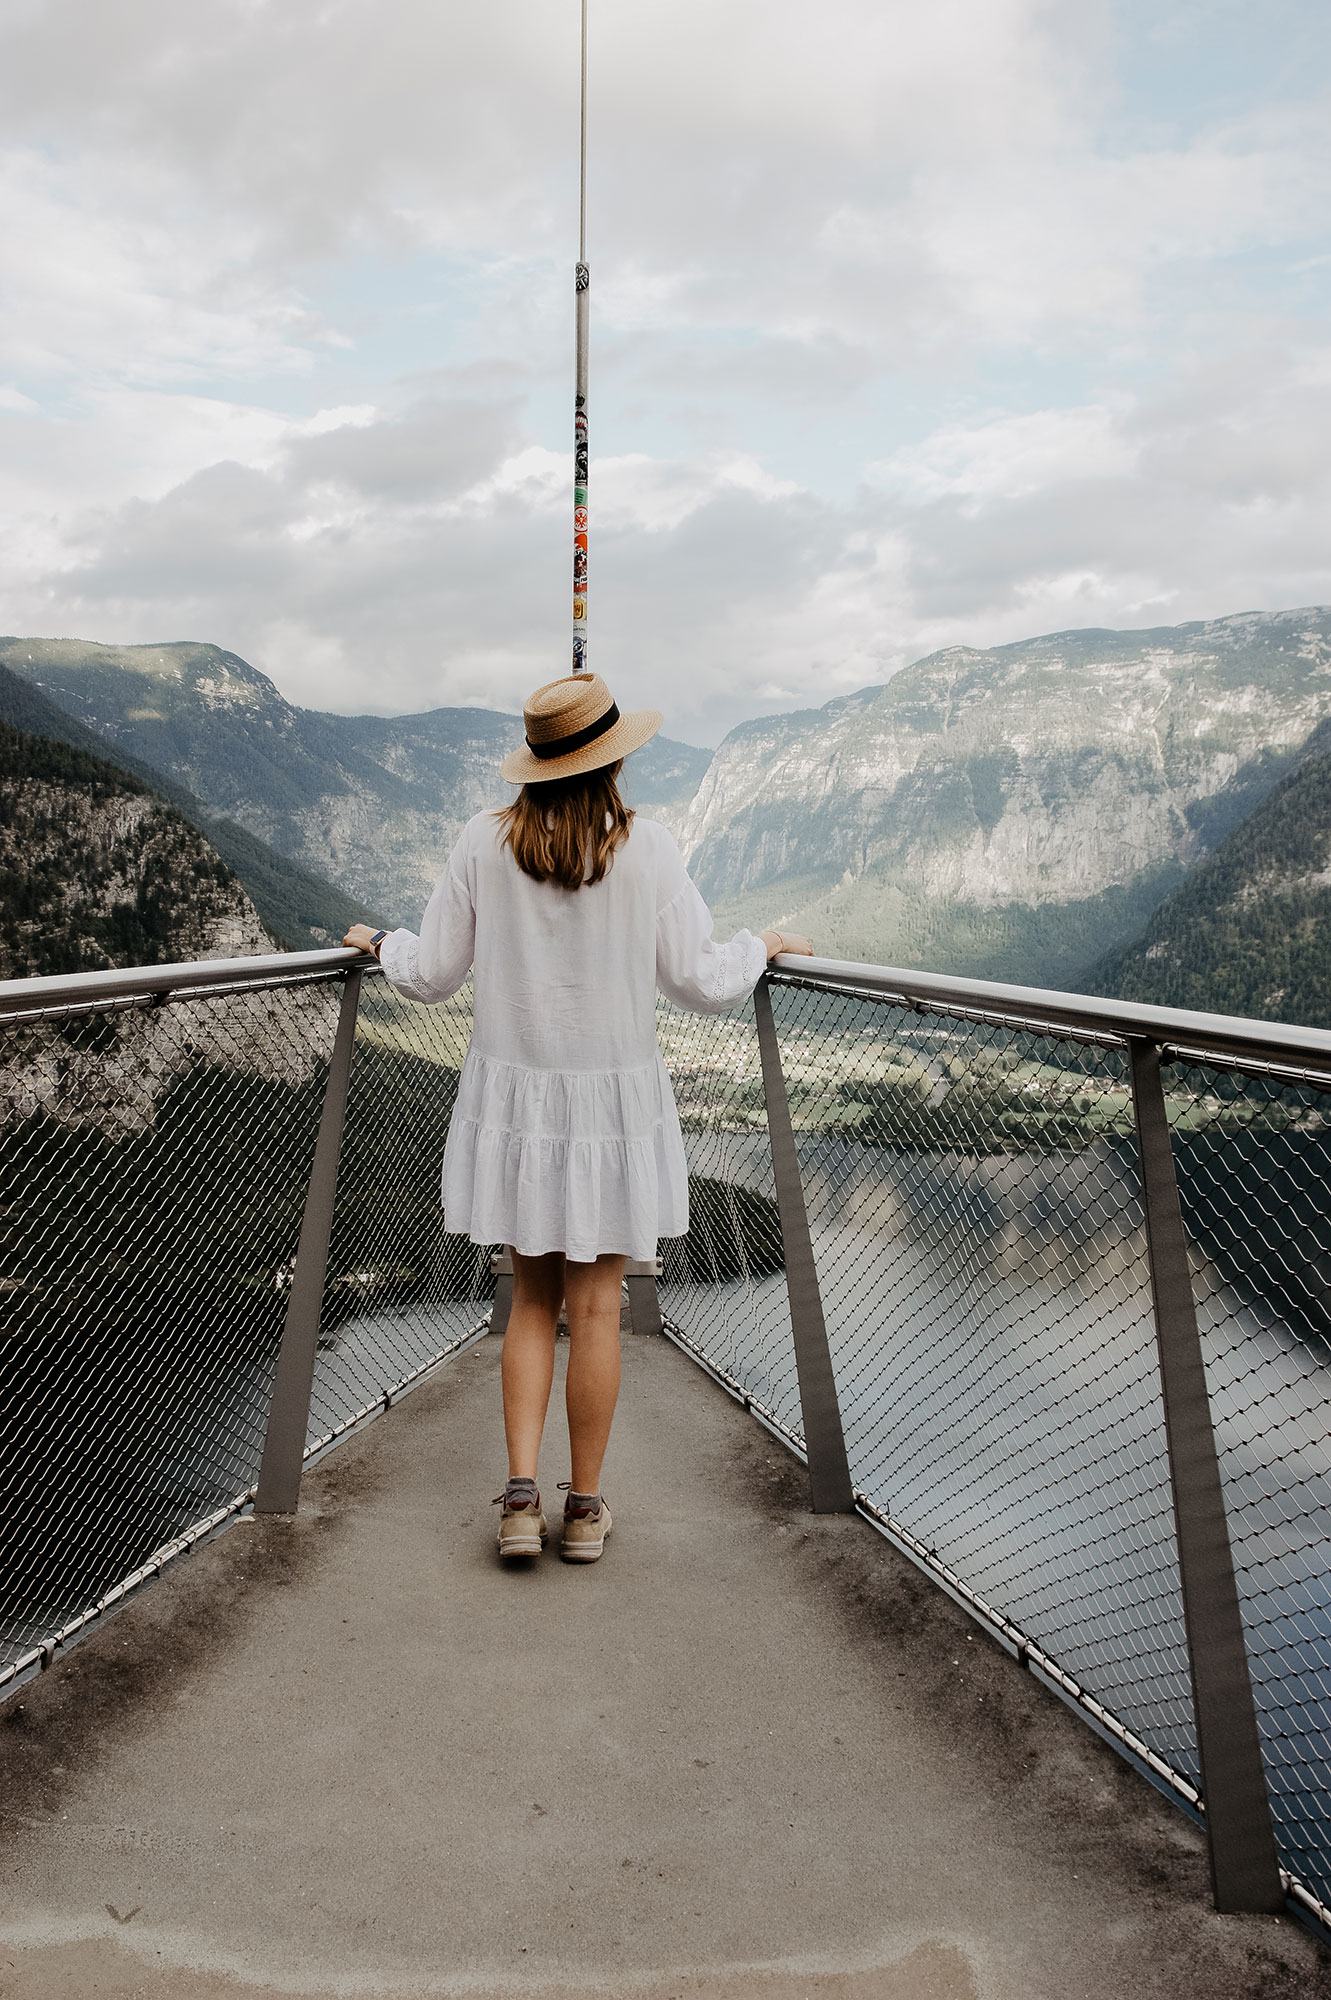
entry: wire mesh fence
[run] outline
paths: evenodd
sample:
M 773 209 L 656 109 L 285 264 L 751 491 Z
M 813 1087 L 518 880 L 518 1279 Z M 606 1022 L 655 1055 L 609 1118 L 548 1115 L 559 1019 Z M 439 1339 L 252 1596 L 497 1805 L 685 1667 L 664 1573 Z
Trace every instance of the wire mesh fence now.
M 283 1319 L 285 1275 L 295 1254 L 341 985 L 324 981 L 82 1011 L 0 1025 L 0 1325 L 0 1576 L 0 1669 L 67 1627 L 164 1545 L 229 1501 L 255 1477 Z
M 1039 1646 L 1140 1741 L 1195 1783 L 1198 1776 L 1126 1052 L 827 992 L 776 987 L 773 1000 L 853 1481 L 867 1498 Z
M 752 1009 L 712 1016 L 689 1015 L 663 1000 L 658 1008 L 658 1037 L 674 1088 L 689 1166 L 690 1230 L 686 1238 L 662 1242 L 661 1306 L 666 1319 L 706 1363 L 797 1444 L 802 1442 L 799 1396 L 758 1044 Z
M 306 1450 L 314 1451 L 459 1345 L 485 1323 L 495 1286 L 490 1271 L 490 1249 L 446 1232 L 440 1202 L 443 1150 L 471 1028 L 470 984 L 446 1004 L 423 1007 L 405 1000 L 377 976 L 362 987 L 349 1087 Z
M 1198 1778 L 1126 1054 L 1121 1050 L 951 1019 L 843 994 L 777 984 L 772 997 L 852 1477 L 864 1497 L 1055 1659 L 1138 1740 L 1195 1783 Z M 680 1096 L 692 1167 L 715 1187 L 759 1190 L 775 1213 L 753 1024 L 728 1017 L 685 1036 L 697 1064 Z M 785 1283 L 743 1274 L 697 1293 L 672 1284 L 668 1257 L 665 1307 L 707 1355 L 801 1435 Z M 762 1393 L 776 1371 L 781 1394 Z
M 1331 1090 L 1203 1064 L 1176 1062 L 1169 1071 L 1169 1109 L 1226 1506 L 1271 1803 L 1282 1862 L 1325 1903 L 1331 1903 Z
M 257 1476 L 341 993 L 340 976 L 200 993 L 148 996 L 0 1022 L 0 1676 L 71 1631 L 141 1571 L 243 1502 Z M 444 1234 L 439 1208 L 440 1158 L 471 1018 L 466 994 L 447 1008 L 412 1009 L 377 978 L 362 991 L 309 1428 L 313 1451 L 466 1339 L 484 1319 L 493 1288 L 488 1253 Z

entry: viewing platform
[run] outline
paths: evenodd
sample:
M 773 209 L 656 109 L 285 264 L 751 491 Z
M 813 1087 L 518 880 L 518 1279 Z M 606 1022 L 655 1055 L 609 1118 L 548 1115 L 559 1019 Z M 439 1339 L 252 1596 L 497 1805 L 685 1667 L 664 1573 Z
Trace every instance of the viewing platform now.
M 689 1153 L 691 1230 L 627 1276 L 624 1389 L 604 1478 L 616 1528 L 599 1565 L 499 1568 L 491 1499 L 504 1478 L 498 1357 L 510 1286 L 502 1254 L 446 1234 L 438 1168 L 469 1026 L 468 1000 L 414 1008 L 342 950 L 0 984 L 0 1995 L 5 2000 L 242 2000 L 245 1994 L 923 2000 L 1331 1997 L 1331 1034 L 863 966 L 779 959 L 744 1010 L 658 1021 Z M 554 1528 L 563 1462 L 557 1390 L 542 1471 Z
M 604 1561 L 591 1569 L 561 1565 L 555 1549 L 515 1571 L 497 1565 L 491 1497 L 503 1475 L 497 1339 L 480 1340 L 308 1474 L 298 1516 L 249 1520 L 176 1565 L 4 1711 L 2 1992 L 7 2000 L 240 2000 L 243 1995 L 626 1995 L 737 2000 L 1136 2000 L 1153 1993 L 1207 2000 L 1331 1992 L 1322 1949 L 1290 1918 L 1217 1916 L 1209 1905 L 1204 1837 L 859 1517 L 811 1514 L 801 1466 L 666 1339 L 625 1336 L 625 1387 L 604 1481 L 617 1519 Z M 561 1464 L 553 1409 L 547 1500 Z

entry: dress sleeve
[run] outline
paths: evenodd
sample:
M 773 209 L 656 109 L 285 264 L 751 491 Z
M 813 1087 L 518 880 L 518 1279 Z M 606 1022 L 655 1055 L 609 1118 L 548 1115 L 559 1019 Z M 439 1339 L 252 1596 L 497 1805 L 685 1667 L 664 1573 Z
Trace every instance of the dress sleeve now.
M 704 1013 L 720 1012 L 751 993 L 767 963 L 767 951 L 763 940 L 742 929 L 728 943 L 718 944 L 712 939 L 713 919 L 703 898 L 689 876 L 672 839 L 662 864 L 656 935 L 657 985 L 668 997 L 689 1010 Z
M 445 1001 L 459 989 L 472 966 L 475 946 L 475 911 L 467 870 L 466 834 L 457 844 L 426 906 L 419 936 L 406 929 L 394 929 L 380 944 L 380 962 L 391 985 L 406 997 L 424 1003 Z

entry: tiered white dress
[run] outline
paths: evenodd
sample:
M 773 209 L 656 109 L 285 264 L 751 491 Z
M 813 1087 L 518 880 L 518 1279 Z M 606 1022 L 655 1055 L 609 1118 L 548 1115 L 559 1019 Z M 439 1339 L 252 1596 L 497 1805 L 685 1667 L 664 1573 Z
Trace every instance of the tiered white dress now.
M 587 1263 L 606 1252 L 650 1259 L 660 1238 L 682 1235 L 689 1229 L 687 1167 L 674 1097 L 655 1034 L 655 988 L 694 1012 L 720 1012 L 750 993 L 767 962 L 764 944 L 746 930 L 724 945 L 712 941 L 712 919 L 667 828 L 638 816 L 602 882 L 571 892 L 524 875 L 500 840 L 496 814 L 485 811 L 465 827 L 424 913 L 420 935 L 395 929 L 380 947 L 383 970 L 399 993 L 425 1003 L 446 1000 L 474 972 L 473 1030 L 444 1153 L 443 1202 L 447 1229 L 479 1243 L 505 1243 L 530 1256 L 555 1250 Z

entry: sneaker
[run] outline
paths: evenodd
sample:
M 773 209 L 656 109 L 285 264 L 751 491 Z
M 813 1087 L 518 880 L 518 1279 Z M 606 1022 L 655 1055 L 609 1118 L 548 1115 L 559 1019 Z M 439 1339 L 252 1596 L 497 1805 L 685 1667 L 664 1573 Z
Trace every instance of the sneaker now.
M 511 1480 L 492 1504 L 501 1504 L 502 1508 L 497 1543 L 500 1558 L 506 1559 L 539 1555 L 547 1539 L 548 1529 L 547 1519 L 541 1508 L 539 1491 L 532 1480 Z
M 610 1511 L 603 1497 L 598 1494 L 594 1508 L 583 1503 L 571 1505 L 566 1500 L 560 1554 L 565 1561 L 592 1562 L 599 1560 L 612 1526 Z

